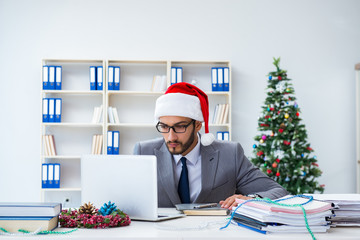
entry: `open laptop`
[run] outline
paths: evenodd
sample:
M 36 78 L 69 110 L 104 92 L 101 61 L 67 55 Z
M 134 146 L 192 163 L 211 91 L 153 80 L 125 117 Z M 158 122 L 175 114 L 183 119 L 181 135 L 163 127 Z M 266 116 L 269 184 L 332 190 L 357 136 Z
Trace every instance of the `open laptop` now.
M 110 202 L 115 203 L 116 207 L 129 215 L 132 220 L 158 221 L 185 216 L 182 214 L 158 214 L 157 172 L 157 163 L 156 156 L 148 155 L 83 155 L 81 158 L 81 200 L 82 204 L 90 202 L 94 204 L 97 208 L 101 208 L 104 203 Z

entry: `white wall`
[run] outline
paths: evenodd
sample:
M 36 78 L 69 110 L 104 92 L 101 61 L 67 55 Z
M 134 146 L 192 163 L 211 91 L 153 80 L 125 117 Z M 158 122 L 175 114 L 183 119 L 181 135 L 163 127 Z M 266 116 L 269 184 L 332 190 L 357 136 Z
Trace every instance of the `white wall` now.
M 261 106 L 265 100 L 266 74 L 273 70 L 272 57 L 281 57 L 281 66 L 288 71 L 288 76 L 292 78 L 302 117 L 305 123 L 311 145 L 314 149 L 323 173 L 320 182 L 326 184 L 326 193 L 355 193 L 355 83 L 354 64 L 360 61 L 360 0 L 299 0 L 295 1 L 281 0 L 217 0 L 184 0 L 180 1 L 158 0 L 89 1 L 85 0 L 70 1 L 42 0 L 23 1 L 15 0 L 0 0 L 0 135 L 0 201 L 40 201 L 40 168 L 39 164 L 40 146 L 40 74 L 42 58 L 111 59 L 168 59 L 191 60 L 231 60 L 233 69 L 233 103 L 234 140 L 242 144 L 248 157 L 252 155 L 253 138 L 257 132 L 257 119 L 261 112 Z

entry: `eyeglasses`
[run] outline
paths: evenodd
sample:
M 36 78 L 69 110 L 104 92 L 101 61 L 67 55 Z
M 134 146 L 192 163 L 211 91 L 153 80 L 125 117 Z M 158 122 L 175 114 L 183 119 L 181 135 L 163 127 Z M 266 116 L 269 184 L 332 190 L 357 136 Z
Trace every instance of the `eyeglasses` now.
M 163 123 L 159 122 L 157 123 L 156 128 L 160 133 L 169 133 L 171 128 L 176 133 L 184 133 L 189 126 L 194 122 L 196 121 L 194 120 L 191 121 L 191 122 L 186 125 L 181 124 L 177 124 L 171 127 Z

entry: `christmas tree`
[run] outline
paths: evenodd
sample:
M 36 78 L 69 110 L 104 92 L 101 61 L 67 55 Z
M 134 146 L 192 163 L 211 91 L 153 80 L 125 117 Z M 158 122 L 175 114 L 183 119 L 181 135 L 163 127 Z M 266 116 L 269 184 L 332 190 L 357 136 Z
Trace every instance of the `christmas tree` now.
M 291 83 L 291 79 L 287 78 L 287 71 L 279 68 L 280 58 L 274 58 L 274 64 L 277 70 L 269 73 L 268 80 L 267 95 L 264 106 L 262 106 L 262 113 L 258 121 L 258 130 L 261 133 L 254 138 L 257 143 L 253 145 L 254 156 L 251 160 L 253 164 L 260 168 L 263 172 L 283 186 L 290 194 L 314 193 L 316 191 L 323 193 L 324 189 L 324 185 L 320 185 L 316 180 L 322 173 L 318 166 L 316 156 L 312 156 L 313 150 L 307 140 L 307 133 L 304 124 L 301 123 L 300 113 L 300 109 L 295 100 L 294 89 Z

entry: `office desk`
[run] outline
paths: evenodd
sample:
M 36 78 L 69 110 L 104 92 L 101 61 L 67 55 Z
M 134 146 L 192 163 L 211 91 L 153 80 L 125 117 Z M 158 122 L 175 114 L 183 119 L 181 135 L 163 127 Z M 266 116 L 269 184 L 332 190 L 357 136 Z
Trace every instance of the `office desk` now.
M 129 239 L 133 240 L 148 239 L 157 239 L 166 240 L 164 239 L 178 240 L 182 239 L 197 240 L 201 239 L 205 240 L 212 239 L 212 240 L 219 239 L 271 239 L 312 239 L 310 233 L 294 234 L 268 234 L 266 235 L 233 225 L 229 225 L 226 229 L 219 230 L 220 227 L 225 226 L 226 218 L 218 216 L 189 216 L 181 218 L 156 223 L 150 222 L 132 221 L 130 226 L 106 229 L 79 229 L 73 233 L 62 235 L 39 235 L 26 237 L 26 239 L 62 239 L 91 240 L 101 240 L 105 239 L 118 240 Z M 347 227 L 349 228 L 342 227 L 342 228 L 331 228 L 328 233 L 315 233 L 315 237 L 319 240 L 324 239 L 328 240 L 351 239 L 360 239 L 360 228 Z M 16 236 L 0 236 L 0 240 L 7 239 L 5 240 L 24 239 L 24 237 Z M 70 230 L 71 229 L 60 228 L 56 229 L 60 231 Z M 208 225 L 207 227 L 196 230 L 193 229 Z

